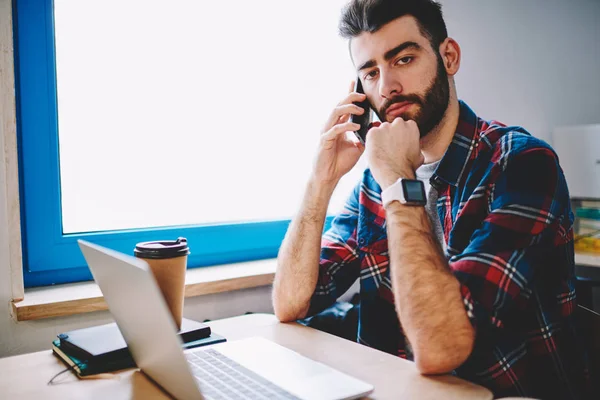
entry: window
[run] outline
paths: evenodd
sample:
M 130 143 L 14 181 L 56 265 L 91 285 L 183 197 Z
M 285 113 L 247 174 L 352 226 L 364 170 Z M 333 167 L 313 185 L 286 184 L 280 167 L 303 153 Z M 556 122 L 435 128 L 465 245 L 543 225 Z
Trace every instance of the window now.
M 292 216 L 299 206 L 318 141 L 319 133 L 330 111 L 346 92 L 354 73 L 345 42 L 337 35 L 337 23 L 344 0 L 289 2 L 274 0 L 219 2 L 176 0 L 167 3 L 136 0 L 17 0 L 15 10 L 15 38 L 25 274 L 26 287 L 92 279 L 76 244 L 78 237 L 130 254 L 136 242 L 187 236 L 192 251 L 189 267 L 274 257 Z M 340 209 L 364 167 L 361 162 L 339 185 L 330 206 L 330 214 Z

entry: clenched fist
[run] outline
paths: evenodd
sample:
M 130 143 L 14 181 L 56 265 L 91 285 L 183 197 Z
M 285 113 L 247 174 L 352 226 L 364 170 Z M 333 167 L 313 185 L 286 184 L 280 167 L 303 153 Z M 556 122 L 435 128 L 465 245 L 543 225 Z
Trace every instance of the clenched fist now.
M 420 133 L 417 125 L 413 120 L 406 121 L 401 118 L 396 118 L 392 123 L 386 122 L 370 129 L 367 135 L 365 153 L 373 176 L 383 190 L 400 178 L 415 179 L 415 171 L 425 162 L 420 146 Z

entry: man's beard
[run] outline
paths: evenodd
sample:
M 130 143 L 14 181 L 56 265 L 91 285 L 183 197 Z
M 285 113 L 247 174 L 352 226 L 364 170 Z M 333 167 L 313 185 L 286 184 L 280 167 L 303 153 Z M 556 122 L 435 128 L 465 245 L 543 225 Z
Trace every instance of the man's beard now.
M 399 116 L 405 120 L 413 120 L 416 122 L 420 132 L 420 136 L 424 137 L 440 124 L 443 118 L 449 105 L 449 98 L 450 94 L 448 78 L 442 59 L 438 55 L 438 65 L 436 77 L 430 87 L 425 91 L 425 95 L 411 94 L 396 96 L 384 103 L 377 113 L 378 116 L 381 121 L 386 121 L 385 117 L 388 108 L 395 103 L 408 102 L 413 103 L 418 106 L 418 111 L 412 115 L 408 112 L 404 113 Z

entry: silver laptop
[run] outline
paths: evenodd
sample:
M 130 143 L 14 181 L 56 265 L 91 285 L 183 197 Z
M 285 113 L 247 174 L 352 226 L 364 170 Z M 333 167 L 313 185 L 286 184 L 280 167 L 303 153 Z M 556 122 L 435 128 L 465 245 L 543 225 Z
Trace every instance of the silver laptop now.
M 79 239 L 79 246 L 138 367 L 167 392 L 177 399 L 305 399 L 325 400 L 353 399 L 365 396 L 373 391 L 372 385 L 360 381 L 263 338 L 256 337 L 222 343 L 190 350 L 183 352 L 173 319 L 146 262 L 141 260 Z

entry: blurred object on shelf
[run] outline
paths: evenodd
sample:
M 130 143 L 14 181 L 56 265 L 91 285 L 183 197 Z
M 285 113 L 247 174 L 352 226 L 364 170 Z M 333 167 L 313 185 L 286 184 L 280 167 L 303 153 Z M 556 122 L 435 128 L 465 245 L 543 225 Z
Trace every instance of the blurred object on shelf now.
M 575 216 L 575 244 L 574 242 L 575 251 L 579 252 L 600 253 L 600 200 L 573 200 L 573 205 Z

